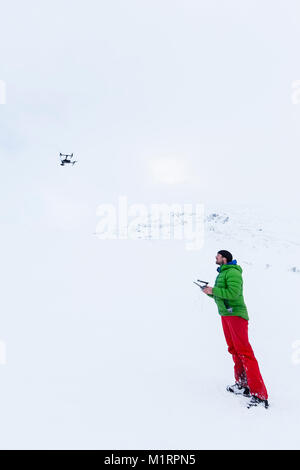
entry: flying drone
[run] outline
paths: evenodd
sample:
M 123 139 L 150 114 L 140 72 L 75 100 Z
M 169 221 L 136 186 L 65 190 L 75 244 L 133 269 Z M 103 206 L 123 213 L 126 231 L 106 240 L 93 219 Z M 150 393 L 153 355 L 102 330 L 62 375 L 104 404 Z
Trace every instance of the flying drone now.
M 61 162 L 60 165 L 63 166 L 67 164 L 72 164 L 73 166 L 76 162 L 77 161 L 73 160 L 73 153 L 71 154 L 64 154 L 60 153 Z

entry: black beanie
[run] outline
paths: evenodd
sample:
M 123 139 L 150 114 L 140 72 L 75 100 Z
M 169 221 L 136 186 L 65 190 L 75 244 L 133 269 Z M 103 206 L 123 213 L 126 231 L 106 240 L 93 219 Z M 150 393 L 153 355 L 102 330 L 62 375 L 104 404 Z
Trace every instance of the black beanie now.
M 225 258 L 227 259 L 227 262 L 231 262 L 233 258 L 231 253 L 228 251 L 224 250 L 220 250 L 219 252 L 218 250 L 218 254 L 220 254 Z

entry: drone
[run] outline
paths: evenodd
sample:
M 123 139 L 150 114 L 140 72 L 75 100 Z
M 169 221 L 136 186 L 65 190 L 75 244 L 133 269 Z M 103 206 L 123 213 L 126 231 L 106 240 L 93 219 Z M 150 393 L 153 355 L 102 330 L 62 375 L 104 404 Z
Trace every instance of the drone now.
M 63 166 L 67 164 L 72 164 L 73 166 L 76 162 L 77 161 L 73 160 L 73 153 L 71 154 L 64 154 L 60 153 L 61 162 L 60 165 Z

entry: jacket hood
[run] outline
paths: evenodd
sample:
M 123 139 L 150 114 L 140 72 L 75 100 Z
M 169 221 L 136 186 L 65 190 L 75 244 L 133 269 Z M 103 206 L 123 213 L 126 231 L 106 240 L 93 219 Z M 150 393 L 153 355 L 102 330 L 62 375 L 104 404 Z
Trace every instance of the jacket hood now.
M 217 270 L 219 272 L 220 272 L 227 269 L 236 269 L 242 272 L 242 270 L 241 266 L 238 265 L 236 260 L 231 260 L 233 261 L 229 262 L 228 263 L 218 267 Z

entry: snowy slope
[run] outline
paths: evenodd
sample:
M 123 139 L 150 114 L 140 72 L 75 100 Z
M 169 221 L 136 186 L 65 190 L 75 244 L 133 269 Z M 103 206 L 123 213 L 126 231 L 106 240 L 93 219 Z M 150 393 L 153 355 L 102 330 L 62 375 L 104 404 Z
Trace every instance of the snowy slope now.
M 8 252 L 2 256 L 7 276 L 14 278 L 19 287 L 17 296 L 11 284 L 4 283 L 2 302 L 7 314 L 2 321 L 2 336 L 8 344 L 8 364 L 0 368 L 1 380 L 1 448 L 137 448 L 254 449 L 299 448 L 300 392 L 300 365 L 293 362 L 293 343 L 300 338 L 300 323 L 297 298 L 299 285 L 299 257 L 298 234 L 285 225 L 283 235 L 279 221 L 256 210 L 242 213 L 233 207 L 222 210 L 214 208 L 206 210 L 205 239 L 204 249 L 198 252 L 185 251 L 183 242 L 142 240 L 132 241 L 101 241 L 92 235 L 91 221 L 87 218 L 79 230 L 49 232 L 49 227 L 24 234 L 21 241 L 16 239 L 14 256 L 18 261 L 18 269 L 14 269 Z M 206 279 L 213 283 L 216 275 L 215 254 L 218 249 L 230 249 L 244 269 L 245 296 L 250 316 L 250 337 L 270 395 L 271 408 L 247 410 L 242 398 L 234 397 L 225 392 L 225 386 L 233 381 L 232 361 L 227 352 L 219 318 L 213 301 L 197 290 L 192 281 L 196 278 Z M 15 241 L 8 229 L 3 235 L 11 243 Z M 25 250 L 29 243 L 34 243 L 34 253 Z
M 298 294 L 300 277 L 299 162 L 300 120 L 300 76 L 295 58 L 299 56 L 300 32 L 300 3 L 232 0 L 148 1 L 130 0 L 71 2 L 58 0 L 2 2 L 0 36 L 1 52 L 0 83 L 6 92 L 0 104 L 0 227 L 1 233 L 0 300 L 0 448 L 160 448 L 300 448 L 300 327 Z M 214 282 L 216 274 L 215 253 L 223 248 L 230 250 L 244 269 L 245 297 L 250 316 L 250 337 L 270 394 L 270 410 L 245 410 L 241 399 L 227 395 L 224 387 L 233 381 L 233 366 L 227 350 L 215 304 L 194 286 L 195 277 Z M 160 240 L 101 240 L 96 235 L 98 205 L 113 204 L 123 195 L 132 203 L 205 203 L 205 241 L 201 251 L 187 251 L 185 241 Z M 73 153 L 78 163 L 72 167 L 60 166 L 59 153 Z M 141 224 L 137 233 L 141 239 L 159 220 L 152 219 L 150 226 Z M 188 214 L 173 214 L 177 224 L 185 224 Z M 6 365 L 2 354 L 6 347 Z

